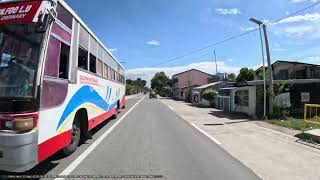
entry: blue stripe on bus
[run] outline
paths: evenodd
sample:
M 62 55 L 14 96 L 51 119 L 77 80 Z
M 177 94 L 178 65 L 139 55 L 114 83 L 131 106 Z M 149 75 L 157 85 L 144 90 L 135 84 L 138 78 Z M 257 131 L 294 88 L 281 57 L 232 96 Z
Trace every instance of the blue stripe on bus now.
M 116 101 L 112 104 L 108 104 L 96 91 L 89 86 L 83 86 L 75 93 L 67 105 L 61 117 L 57 126 L 56 130 L 58 130 L 68 116 L 79 106 L 85 103 L 91 103 L 106 111 L 114 108 L 117 103 L 117 101 Z M 109 100 L 110 98 L 111 92 L 111 88 L 110 87 Z

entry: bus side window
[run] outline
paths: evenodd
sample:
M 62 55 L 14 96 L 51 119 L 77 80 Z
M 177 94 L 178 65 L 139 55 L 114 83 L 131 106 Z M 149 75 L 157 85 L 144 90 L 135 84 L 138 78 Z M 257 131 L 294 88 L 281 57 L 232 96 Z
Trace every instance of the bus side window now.
M 68 73 L 69 63 L 70 47 L 67 45 L 63 43 L 61 43 L 60 59 L 59 68 L 59 78 L 68 79 Z
M 108 72 L 107 65 L 103 63 L 103 76 L 106 80 L 108 77 Z
M 102 76 L 103 74 L 103 62 L 98 59 L 97 58 L 96 65 L 96 71 L 98 75 Z
M 82 48 L 80 47 L 79 46 L 78 61 L 78 67 L 79 67 L 83 69 L 88 70 L 88 52 Z
M 70 52 L 70 47 L 67 45 L 61 42 L 57 39 L 51 36 L 49 41 L 48 50 L 46 61 L 45 70 L 44 72 L 46 76 L 68 79 L 69 56 Z
M 92 54 L 90 54 L 90 67 L 89 68 L 90 72 L 96 73 L 96 57 Z
M 55 38 L 51 36 L 49 40 L 49 45 L 48 45 L 46 61 L 44 74 L 47 76 L 56 77 L 58 77 L 58 67 L 60 51 L 60 41 Z

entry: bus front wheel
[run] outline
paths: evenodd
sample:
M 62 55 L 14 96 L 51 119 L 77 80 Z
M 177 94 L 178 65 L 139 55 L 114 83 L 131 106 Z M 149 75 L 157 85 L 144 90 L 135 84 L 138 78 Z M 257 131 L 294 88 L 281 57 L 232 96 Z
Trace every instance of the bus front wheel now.
M 64 148 L 63 147 L 62 153 L 67 156 L 71 155 L 77 148 L 79 144 L 81 135 L 81 128 L 80 123 L 77 117 L 75 117 L 72 127 L 71 134 L 71 143 L 69 145 Z

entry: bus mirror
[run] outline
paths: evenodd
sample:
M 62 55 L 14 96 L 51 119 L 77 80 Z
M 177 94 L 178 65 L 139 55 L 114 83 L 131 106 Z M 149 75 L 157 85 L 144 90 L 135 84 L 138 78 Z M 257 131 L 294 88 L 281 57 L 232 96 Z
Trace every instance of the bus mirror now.
M 42 33 L 46 32 L 46 31 L 49 26 L 51 20 L 49 19 L 51 19 L 49 14 L 42 14 L 39 18 L 38 22 L 37 23 L 36 32 L 38 33 Z

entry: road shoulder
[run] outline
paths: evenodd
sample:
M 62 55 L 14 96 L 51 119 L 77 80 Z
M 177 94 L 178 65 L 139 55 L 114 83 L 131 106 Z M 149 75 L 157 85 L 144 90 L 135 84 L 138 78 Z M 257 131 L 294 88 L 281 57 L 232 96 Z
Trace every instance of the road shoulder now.
M 210 108 L 198 108 L 181 101 L 176 101 L 169 99 L 159 99 L 172 110 L 185 120 L 200 129 L 219 142 L 221 142 L 220 146 L 252 170 L 263 179 L 316 179 L 320 179 L 318 169 L 317 167 L 320 167 L 320 150 L 312 147 L 309 147 L 299 143 L 298 139 L 290 135 L 270 129 L 264 124 L 258 124 L 245 118 L 229 118 Z

